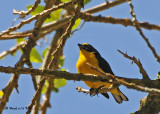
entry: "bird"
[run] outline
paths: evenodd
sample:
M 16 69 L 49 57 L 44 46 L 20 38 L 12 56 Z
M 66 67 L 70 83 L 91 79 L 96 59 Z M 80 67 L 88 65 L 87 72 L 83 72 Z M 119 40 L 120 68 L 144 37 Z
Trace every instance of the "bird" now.
M 101 75 L 100 72 L 97 71 L 90 67 L 92 66 L 100 71 L 104 73 L 109 73 L 113 75 L 115 75 L 114 74 L 109 64 L 100 54 L 93 46 L 87 43 L 82 43 L 84 44 L 78 44 L 78 46 L 80 50 L 79 58 L 76 65 L 77 71 L 79 73 L 81 73 L 87 75 Z M 124 101 L 128 101 L 129 99 L 120 91 L 119 87 L 118 87 L 109 91 L 113 96 L 116 102 L 120 104 Z M 96 82 L 84 81 L 87 86 L 90 87 L 90 91 L 92 89 L 97 89 L 101 87 L 109 88 L 110 87 L 114 84 L 110 83 L 104 82 Z M 100 93 L 104 96 L 108 99 L 109 99 L 109 96 L 107 92 L 105 93 Z

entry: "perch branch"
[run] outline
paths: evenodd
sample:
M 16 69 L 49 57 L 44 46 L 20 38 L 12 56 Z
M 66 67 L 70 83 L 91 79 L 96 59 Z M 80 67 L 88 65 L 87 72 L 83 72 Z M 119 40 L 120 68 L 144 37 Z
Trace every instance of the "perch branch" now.
M 6 67 L 0 66 L 0 72 L 9 73 L 24 74 L 28 74 L 41 75 L 47 78 L 61 79 L 63 78 L 68 80 L 83 81 L 99 82 L 100 81 L 109 83 L 111 82 L 108 82 L 109 77 L 112 81 L 113 79 L 113 83 L 118 83 L 120 85 L 125 85 L 127 88 L 134 89 L 141 91 L 148 92 L 154 94 L 160 94 L 160 92 L 159 88 L 160 82 L 156 80 L 149 80 L 146 85 L 145 82 L 141 79 L 132 79 L 116 76 L 114 76 L 110 74 L 106 73 L 105 72 L 103 76 L 86 75 L 80 74 L 71 73 L 63 71 L 49 70 L 45 70 L 33 69 L 17 67 L 18 68 L 10 67 Z M 147 85 L 149 86 L 146 86 Z

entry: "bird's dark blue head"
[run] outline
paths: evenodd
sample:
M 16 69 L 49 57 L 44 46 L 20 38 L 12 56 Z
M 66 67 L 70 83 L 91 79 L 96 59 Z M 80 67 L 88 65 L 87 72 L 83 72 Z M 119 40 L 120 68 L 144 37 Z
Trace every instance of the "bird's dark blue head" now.
M 85 43 L 81 44 L 78 44 L 78 45 L 80 49 L 80 50 L 84 50 L 88 52 L 91 52 L 97 54 L 95 53 L 99 54 L 99 53 L 92 45 Z

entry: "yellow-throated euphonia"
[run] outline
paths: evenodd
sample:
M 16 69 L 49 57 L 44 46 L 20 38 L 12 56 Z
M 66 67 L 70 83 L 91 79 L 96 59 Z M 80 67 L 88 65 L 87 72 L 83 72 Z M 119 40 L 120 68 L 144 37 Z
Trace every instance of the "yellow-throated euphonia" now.
M 102 75 L 97 71 L 92 69 L 88 64 L 89 64 L 94 67 L 101 71 L 101 72 L 108 73 L 109 73 L 113 75 L 115 74 L 113 73 L 111 68 L 107 61 L 103 58 L 101 56 L 99 52 L 92 46 L 89 44 L 85 43 L 83 44 L 78 44 L 78 45 L 80 49 L 80 53 L 79 58 L 76 65 L 78 73 L 87 74 L 85 75 L 89 74 L 96 75 Z M 119 88 L 116 88 L 109 91 L 110 92 L 111 92 L 116 101 L 120 104 L 124 99 L 124 101 L 128 101 L 128 98 L 121 92 Z M 112 83 L 102 82 L 95 82 L 83 81 L 91 88 L 92 88 L 96 89 L 103 86 L 104 87 L 108 88 L 112 86 Z M 103 93 L 101 94 L 107 98 L 109 98 L 109 95 L 107 93 Z

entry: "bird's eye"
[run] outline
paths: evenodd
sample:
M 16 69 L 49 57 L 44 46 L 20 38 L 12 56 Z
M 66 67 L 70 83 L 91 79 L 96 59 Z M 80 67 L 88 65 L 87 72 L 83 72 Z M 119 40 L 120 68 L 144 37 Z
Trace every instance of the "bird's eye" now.
M 85 49 L 90 52 L 91 52 L 92 49 L 90 45 L 88 45 L 88 47 L 87 45 Z
M 84 48 L 87 50 L 90 48 L 86 47 Z

